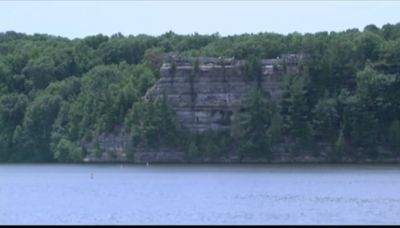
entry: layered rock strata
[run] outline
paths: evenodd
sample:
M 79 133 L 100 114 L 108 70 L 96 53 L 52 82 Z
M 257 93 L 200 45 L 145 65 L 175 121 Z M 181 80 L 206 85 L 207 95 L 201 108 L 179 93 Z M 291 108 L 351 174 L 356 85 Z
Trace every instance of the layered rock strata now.
M 305 56 L 299 55 L 285 55 L 278 58 L 261 60 L 257 69 L 250 72 L 246 61 L 224 58 L 210 58 L 206 57 L 192 58 L 166 56 L 160 71 L 161 79 L 145 94 L 145 99 L 150 99 L 162 96 L 166 96 L 168 103 L 177 114 L 177 120 L 193 132 L 198 132 L 226 130 L 230 128 L 233 114 L 241 109 L 243 100 L 253 88 L 261 88 L 265 95 L 278 100 L 282 93 L 281 87 L 284 74 L 299 74 L 301 70 L 301 62 Z M 160 148 L 156 150 L 147 148 L 133 148 L 129 134 L 121 127 L 116 127 L 113 132 L 100 134 L 93 141 L 84 143 L 89 155 L 84 160 L 88 162 L 121 162 L 125 161 L 144 162 L 184 162 L 184 152 L 176 151 L 172 148 Z M 232 157 L 203 161 L 236 162 L 238 158 Z
M 245 61 L 225 58 L 205 58 L 207 57 L 193 58 L 175 57 L 167 56 L 160 70 L 160 79 L 146 94 L 147 99 L 165 95 L 169 104 L 175 111 L 180 122 L 194 132 L 202 132 L 210 130 L 224 130 L 230 127 L 232 115 L 240 109 L 242 100 L 253 89 L 258 87 L 273 99 L 279 99 L 282 92 L 281 87 L 283 76 L 288 73 L 298 74 L 300 70 L 299 65 L 303 58 L 303 55 L 286 55 L 279 58 L 261 60 L 259 68 L 255 71 L 249 72 Z

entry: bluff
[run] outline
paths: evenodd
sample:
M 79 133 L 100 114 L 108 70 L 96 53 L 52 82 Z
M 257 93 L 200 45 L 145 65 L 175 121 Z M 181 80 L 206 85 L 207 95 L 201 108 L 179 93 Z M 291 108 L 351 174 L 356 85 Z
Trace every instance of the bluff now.
M 175 56 L 165 56 L 160 71 L 160 79 L 146 92 L 144 99 L 149 100 L 164 96 L 169 106 L 175 111 L 178 121 L 192 132 L 197 133 L 208 131 L 229 130 L 235 112 L 240 111 L 242 101 L 253 89 L 258 88 L 273 100 L 279 100 L 282 93 L 281 85 L 285 75 L 297 75 L 301 73 L 305 56 L 300 54 L 287 54 L 273 59 L 264 59 L 257 61 L 238 60 L 233 58 L 221 58 L 199 57 L 195 58 Z M 101 134 L 93 142 L 85 142 L 85 147 L 89 152 L 84 161 L 105 161 L 164 162 L 184 162 L 184 152 L 162 147 L 157 149 L 134 148 L 128 133 L 122 127 L 118 127 L 114 132 Z
M 262 89 L 266 95 L 274 99 L 279 99 L 282 93 L 281 86 L 284 74 L 299 74 L 302 69 L 300 64 L 304 59 L 304 55 L 292 54 L 288 54 L 274 59 L 264 59 L 255 63 L 247 61 L 230 58 L 216 58 L 202 57 L 194 58 L 166 56 L 160 71 L 160 79 L 146 94 L 145 98 L 150 99 L 161 96 L 166 96 L 168 103 L 176 113 L 179 121 L 190 130 L 194 132 L 202 132 L 210 130 L 225 130 L 229 128 L 233 114 L 241 108 L 241 102 L 251 90 L 257 87 Z

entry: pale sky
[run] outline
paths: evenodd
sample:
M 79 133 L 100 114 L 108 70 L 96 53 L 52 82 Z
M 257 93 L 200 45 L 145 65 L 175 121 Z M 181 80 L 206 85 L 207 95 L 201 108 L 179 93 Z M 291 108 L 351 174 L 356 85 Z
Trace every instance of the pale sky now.
M 400 22 L 400 1 L 244 1 L 171 1 L 161 0 L 159 1 L 0 1 L 0 33 L 11 30 L 28 34 L 43 33 L 71 38 L 80 38 L 101 33 L 105 35 L 110 35 L 120 32 L 125 35 L 135 35 L 139 34 L 160 35 L 171 30 L 179 34 L 192 34 L 196 32 L 200 34 L 210 34 L 218 32 L 222 36 L 247 33 L 270 32 L 285 34 L 291 33 L 296 31 L 302 33 L 313 33 L 321 31 L 341 31 L 352 28 L 358 28 L 362 30 L 367 24 L 374 24 L 379 27 L 387 23 L 394 24 Z

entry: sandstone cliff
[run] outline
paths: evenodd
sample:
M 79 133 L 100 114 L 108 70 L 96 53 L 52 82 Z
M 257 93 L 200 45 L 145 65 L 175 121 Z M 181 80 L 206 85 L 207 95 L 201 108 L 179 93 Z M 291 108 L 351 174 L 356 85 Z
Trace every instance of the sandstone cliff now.
M 209 130 L 223 130 L 230 127 L 231 119 L 233 113 L 240 109 L 241 100 L 254 88 L 259 87 L 269 96 L 273 99 L 279 99 L 282 92 L 281 87 L 283 76 L 290 73 L 294 74 L 298 74 L 301 69 L 299 65 L 303 59 L 302 55 L 293 55 L 285 55 L 280 58 L 261 60 L 257 68 L 250 72 L 246 61 L 240 60 L 221 58 L 188 58 L 167 56 L 160 70 L 161 78 L 146 94 L 146 98 L 161 96 L 165 95 L 169 104 L 175 111 L 179 120 L 187 127 L 194 132 L 203 132 Z
M 250 70 L 247 61 L 224 58 L 212 58 L 204 57 L 194 58 L 166 56 L 160 71 L 160 79 L 145 95 L 145 99 L 155 98 L 161 96 L 166 96 L 168 103 L 177 114 L 177 119 L 192 132 L 200 133 L 209 130 L 213 131 L 226 130 L 230 128 L 232 118 L 234 113 L 240 110 L 242 101 L 251 90 L 257 87 L 262 89 L 271 99 L 279 99 L 282 93 L 281 87 L 284 74 L 299 74 L 304 56 L 292 54 L 273 59 L 266 59 L 259 61 L 257 67 Z M 176 151 L 172 148 L 161 148 L 157 150 L 145 148 L 133 148 L 129 134 L 125 132 L 124 127 L 117 127 L 114 132 L 100 134 L 94 141 L 83 143 L 89 154 L 84 161 L 111 161 L 160 162 L 184 162 L 184 152 Z M 221 158 L 213 161 L 228 162 L 238 162 L 238 158 Z M 278 157 L 285 156 L 285 152 L 280 151 Z

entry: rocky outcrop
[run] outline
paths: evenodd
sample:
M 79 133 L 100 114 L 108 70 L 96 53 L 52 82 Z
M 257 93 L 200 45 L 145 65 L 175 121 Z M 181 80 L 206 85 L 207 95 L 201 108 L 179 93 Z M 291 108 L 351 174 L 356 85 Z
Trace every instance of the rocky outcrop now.
M 161 79 L 145 94 L 145 100 L 162 96 L 166 96 L 168 104 L 175 110 L 178 120 L 192 132 L 197 132 L 226 130 L 230 128 L 233 114 L 241 108 L 243 100 L 251 90 L 258 87 L 273 99 L 279 99 L 282 93 L 281 86 L 284 74 L 299 74 L 301 70 L 301 62 L 305 56 L 292 54 L 273 59 L 265 59 L 260 61 L 256 69 L 249 70 L 249 64 L 243 60 L 236 60 L 232 58 L 211 58 L 205 57 L 193 58 L 166 56 L 160 71 Z M 143 163 L 148 162 L 185 162 L 185 152 L 177 151 L 173 148 L 160 148 L 156 150 L 147 148 L 133 148 L 130 137 L 123 127 L 116 127 L 113 132 L 101 134 L 91 141 L 83 143 L 88 155 L 84 160 L 90 162 L 118 162 L 122 161 Z M 217 158 L 203 158 L 197 162 L 239 162 L 240 158 L 233 156 Z M 284 156 L 285 151 L 278 154 Z M 287 160 L 285 157 L 280 159 Z
M 185 160 L 185 153 L 181 151 L 176 150 L 176 148 L 170 148 L 163 146 L 156 148 L 152 148 L 136 147 L 132 145 L 132 141 L 129 133 L 122 127 L 115 127 L 112 132 L 103 133 L 93 138 L 92 140 L 82 143 L 87 152 L 87 156 L 84 158 L 84 162 L 127 162 L 144 163 L 151 162 L 166 163 L 164 162 L 173 163 L 183 163 Z
M 176 57 L 168 56 L 164 59 L 164 63 L 160 70 L 161 79 L 146 93 L 146 98 L 152 98 L 160 96 L 166 96 L 168 103 L 175 111 L 182 124 L 194 132 L 203 132 L 209 130 L 224 130 L 230 127 L 232 115 L 240 109 L 243 98 L 253 89 L 257 87 L 262 89 L 266 95 L 278 100 L 282 92 L 281 87 L 284 74 L 299 74 L 301 70 L 300 64 L 304 57 L 303 55 L 293 55 L 285 55 L 280 58 L 261 60 L 257 69 L 250 71 L 247 62 L 242 60 L 236 60 L 232 58 L 209 58 L 205 57 L 193 58 Z
M 162 147 L 157 149 L 139 148 L 135 149 L 133 153 L 133 161 L 140 163 L 154 162 L 161 163 L 181 163 L 185 162 L 185 153 L 181 151 L 176 150 L 175 148 L 170 148 Z
M 87 152 L 88 156 L 85 157 L 84 161 L 89 162 L 100 162 L 105 161 L 110 162 L 127 161 L 132 160 L 128 155 L 132 149 L 131 142 L 129 135 L 124 128 L 120 127 L 116 127 L 112 132 L 104 133 L 100 134 L 92 140 L 88 142 L 84 142 L 83 145 Z

